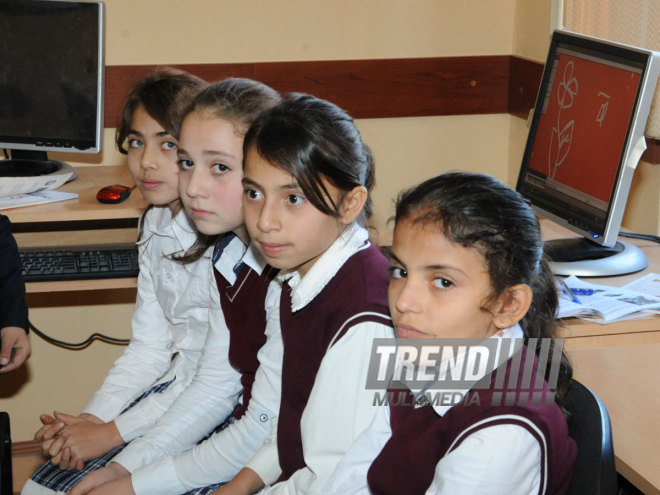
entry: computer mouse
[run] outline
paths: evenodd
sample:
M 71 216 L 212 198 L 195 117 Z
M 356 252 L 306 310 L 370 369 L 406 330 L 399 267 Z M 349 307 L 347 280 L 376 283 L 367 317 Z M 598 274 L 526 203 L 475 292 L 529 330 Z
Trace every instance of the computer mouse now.
M 102 203 L 115 204 L 120 203 L 127 199 L 130 195 L 131 191 L 135 188 L 135 186 L 131 187 L 117 184 L 113 184 L 115 185 L 106 186 L 100 189 L 97 194 L 97 200 Z

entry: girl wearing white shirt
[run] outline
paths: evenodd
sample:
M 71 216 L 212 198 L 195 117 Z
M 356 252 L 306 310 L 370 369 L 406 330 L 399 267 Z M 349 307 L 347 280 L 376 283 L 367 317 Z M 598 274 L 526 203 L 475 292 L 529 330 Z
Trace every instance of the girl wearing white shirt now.
M 143 79 L 130 92 L 117 130 L 116 141 L 119 150 L 127 155 L 128 166 L 136 185 L 150 205 L 140 219 L 138 293 L 133 317 L 131 342 L 79 416 L 55 413 L 54 417 L 42 415 L 44 426 L 35 433 L 35 440 L 42 443 L 42 450 L 50 459 L 27 481 L 22 493 L 26 495 L 67 492 L 89 472 L 105 465 L 124 445 L 148 430 L 192 380 L 207 336 L 212 301 L 218 298 L 213 276 L 209 249 L 197 262 L 184 265 L 174 258 L 186 252 L 196 242 L 197 234 L 181 206 L 178 189 L 177 141 L 182 113 L 197 92 L 206 85 L 202 80 L 185 72 L 165 69 Z M 229 384 L 228 397 L 240 391 L 235 378 Z M 228 414 L 232 411 L 234 400 L 225 405 Z M 227 372 L 234 373 L 228 365 Z
M 561 494 L 567 491 L 576 454 L 575 442 L 568 436 L 566 420 L 559 406 L 571 379 L 571 368 L 561 351 L 553 351 L 557 298 L 553 277 L 545 260 L 539 225 L 532 209 L 522 196 L 490 176 L 465 173 L 449 173 L 430 179 L 400 196 L 396 207 L 394 235 L 391 256 L 390 309 L 398 338 L 408 344 L 452 346 L 450 339 L 460 339 L 468 351 L 454 351 L 455 360 L 441 358 L 440 365 L 448 371 L 427 382 L 408 377 L 391 386 L 388 396 L 390 403 L 382 407 L 368 430 L 356 441 L 320 493 L 327 495 L 365 494 Z M 498 356 L 469 380 L 455 371 L 474 368 L 462 366 L 488 347 Z M 460 395 L 457 401 L 436 400 L 449 392 Z M 552 391 L 544 377 L 557 385 Z M 553 369 L 558 372 L 553 376 L 546 374 Z
M 292 94 L 260 116 L 249 130 L 244 143 L 244 204 L 246 224 L 253 242 L 271 266 L 282 269 L 274 284 L 276 295 L 275 317 L 267 323 L 279 326 L 283 341 L 282 394 L 277 426 L 264 446 L 234 479 L 213 493 L 248 493 L 267 485 L 263 493 L 319 493 L 323 483 L 360 432 L 368 426 L 376 409 L 371 404 L 371 395 L 365 389 L 369 355 L 374 338 L 393 336 L 387 305 L 387 261 L 378 249 L 369 243 L 365 223 L 371 211 L 369 193 L 373 185 L 373 160 L 350 116 L 331 103 L 308 95 Z
M 193 381 L 152 428 L 114 457 L 108 466 L 93 473 L 70 491 L 72 495 L 88 493 L 99 494 L 177 495 L 192 489 L 206 494 L 216 488 L 216 483 L 231 479 L 262 444 L 277 416 L 279 406 L 282 348 L 279 333 L 266 330 L 267 291 L 276 270 L 268 266 L 260 255 L 249 247 L 250 240 L 245 227 L 242 204 L 242 176 L 243 138 L 250 124 L 260 112 L 274 105 L 279 99 L 279 94 L 264 84 L 245 78 L 229 78 L 209 85 L 196 96 L 183 117 L 177 154 L 180 167 L 179 190 L 184 207 L 200 233 L 198 242 L 184 259 L 193 260 L 211 245 L 215 245 L 214 264 L 222 316 L 211 327 Z M 229 419 L 209 437 L 199 442 L 227 417 L 226 409 L 218 406 L 218 398 L 225 397 L 223 375 L 217 373 L 229 362 L 242 394 L 232 402 L 236 407 Z

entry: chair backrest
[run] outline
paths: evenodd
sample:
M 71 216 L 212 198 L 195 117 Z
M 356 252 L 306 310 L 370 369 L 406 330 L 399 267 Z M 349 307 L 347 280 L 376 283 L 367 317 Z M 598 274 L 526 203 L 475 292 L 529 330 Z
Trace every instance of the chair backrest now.
M 0 439 L 1 443 L 0 448 L 0 494 L 9 494 L 13 493 L 12 463 L 11 454 L 11 441 L 9 415 L 5 412 L 0 412 Z
M 578 451 L 572 480 L 567 495 L 580 495 L 588 493 L 595 495 L 614 495 L 618 494 L 617 478 L 610 420 L 606 407 L 595 393 L 574 379 L 566 398 L 566 407 L 570 414 L 568 420 L 569 434 L 576 442 Z

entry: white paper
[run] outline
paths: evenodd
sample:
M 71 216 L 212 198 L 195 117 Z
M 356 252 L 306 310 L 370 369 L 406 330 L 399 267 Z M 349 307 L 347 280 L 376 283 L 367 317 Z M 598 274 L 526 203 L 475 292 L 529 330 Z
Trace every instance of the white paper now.
M 51 190 L 43 191 L 25 194 L 20 194 L 4 197 L 0 197 L 0 210 L 42 204 L 78 198 L 80 194 Z

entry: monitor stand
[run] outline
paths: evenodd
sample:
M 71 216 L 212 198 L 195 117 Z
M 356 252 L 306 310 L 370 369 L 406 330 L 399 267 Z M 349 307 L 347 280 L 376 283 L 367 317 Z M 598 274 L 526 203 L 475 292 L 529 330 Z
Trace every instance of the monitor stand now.
M 624 275 L 645 269 L 649 265 L 645 254 L 638 247 L 623 241 L 617 241 L 614 247 L 606 247 L 592 242 L 584 238 L 568 238 L 545 241 L 544 249 L 549 259 L 552 272 L 556 275 L 574 275 L 580 277 L 594 277 Z
M 51 189 L 55 189 L 77 177 L 76 171 L 67 163 L 49 160 L 45 152 L 36 152 L 17 150 L 12 150 L 10 159 L 0 160 L 0 197 L 31 193 Z

